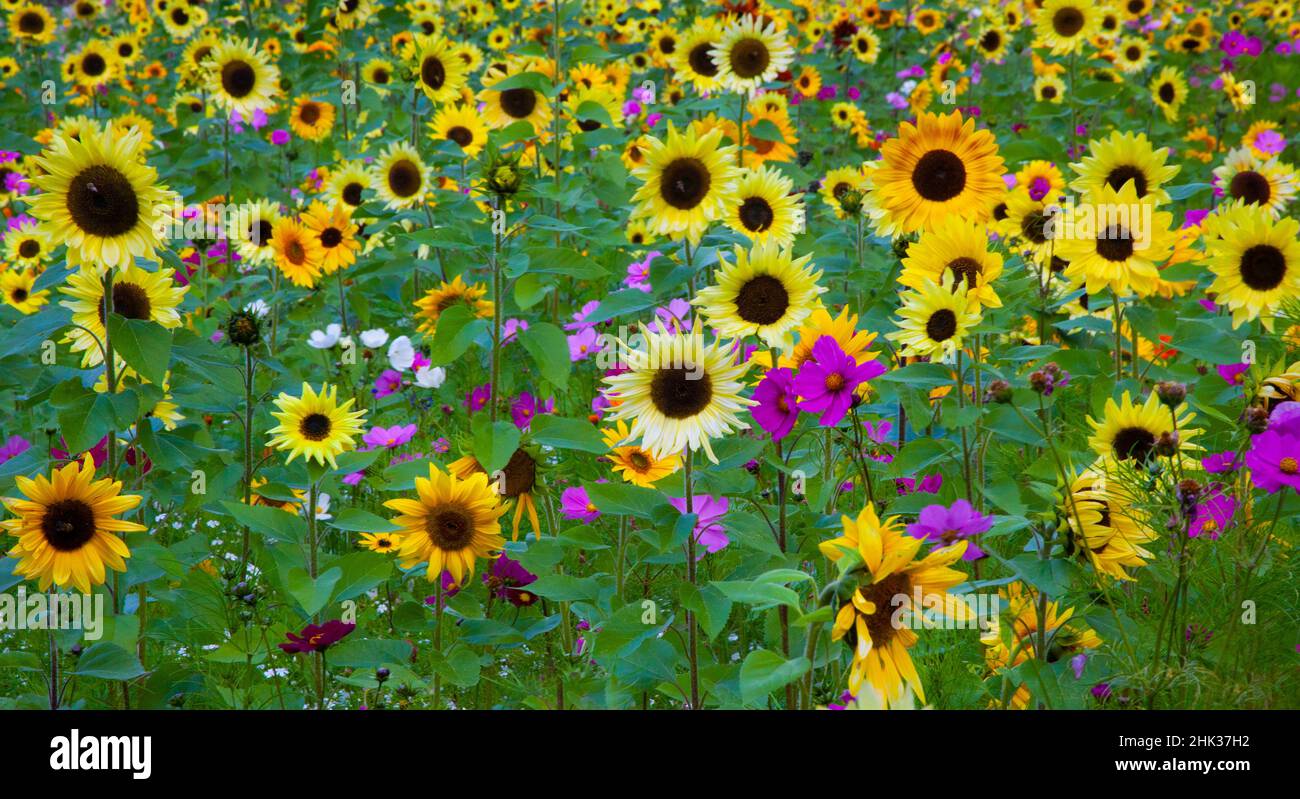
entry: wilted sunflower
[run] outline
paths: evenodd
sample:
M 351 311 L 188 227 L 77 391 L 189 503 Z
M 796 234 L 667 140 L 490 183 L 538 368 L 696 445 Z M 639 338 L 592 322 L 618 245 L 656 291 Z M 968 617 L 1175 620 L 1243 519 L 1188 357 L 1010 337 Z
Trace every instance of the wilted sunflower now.
M 487 142 L 488 128 L 475 108 L 466 104 L 445 105 L 437 111 L 428 126 L 430 137 L 435 143 L 446 141 L 454 142 L 468 158 L 475 158 Z
M 965 574 L 948 567 L 962 558 L 968 542 L 935 549 L 919 561 L 916 557 L 925 542 L 905 534 L 897 516 L 879 520 L 873 504 L 868 503 L 855 519 L 842 515 L 843 535 L 819 544 L 820 551 L 834 563 L 853 552 L 861 561 L 858 584 L 850 598 L 839 607 L 833 627 L 832 640 L 845 640 L 853 650 L 853 663 L 849 677 L 849 689 L 856 694 L 865 681 L 892 703 L 900 699 L 907 685 L 924 701 L 923 687 L 908 651 L 919 639 L 909 626 L 894 623 L 902 607 L 915 618 L 930 611 L 912 606 L 918 593 L 926 603 L 934 603 L 938 615 L 962 624 L 973 618 L 973 611 L 963 598 L 947 593 L 968 578 Z
M 1154 391 L 1140 404 L 1134 404 L 1128 391 L 1124 391 L 1120 403 L 1108 398 L 1100 423 L 1088 415 L 1087 422 L 1094 429 L 1089 441 L 1090 448 L 1100 456 L 1121 463 L 1130 461 L 1137 465 L 1145 465 L 1156 453 L 1156 447 L 1162 436 L 1175 431 L 1174 417 L 1177 417 L 1178 448 L 1195 448 L 1188 442 L 1201 431 L 1189 428 L 1196 414 L 1186 414 L 1186 404 L 1176 407 L 1173 416 Z
M 277 409 L 271 414 L 280 424 L 268 431 L 272 435 L 266 445 L 290 453 L 286 463 L 290 463 L 299 456 L 322 465 L 326 463 L 337 470 L 336 456 L 355 447 L 354 437 L 361 434 L 366 410 L 350 411 L 355 399 L 349 399 L 340 405 L 337 401 L 337 386 L 325 384 L 318 394 L 304 381 L 299 398 L 282 392 L 274 403 Z
M 753 335 L 762 340 L 768 347 L 788 352 L 793 348 L 793 332 L 807 319 L 819 302 L 818 297 L 827 290 L 818 284 L 821 273 L 810 266 L 811 254 L 795 259 L 791 250 L 772 243 L 759 243 L 748 251 L 737 245 L 732 263 L 724 261 L 714 276 L 716 283 L 700 290 L 691 303 L 699 307 L 711 327 L 721 336 L 737 338 Z
M 940 283 L 929 282 L 904 294 L 902 305 L 898 311 L 897 330 L 885 335 L 889 340 L 898 342 L 906 356 L 928 356 L 935 360 L 951 360 L 961 349 L 964 338 L 982 319 L 978 302 L 970 299 L 968 293 L 957 289 L 958 283 L 952 272 L 946 272 Z
M 10 38 L 16 42 L 28 42 L 38 44 L 45 44 L 52 41 L 57 30 L 56 24 L 52 16 L 43 6 L 33 3 L 24 3 L 11 11 L 8 20 Z
M 68 265 L 88 264 L 96 269 L 124 268 L 134 263 L 135 257 L 152 258 L 162 242 L 159 229 L 170 211 L 172 193 L 157 183 L 157 172 L 143 162 L 140 131 L 136 130 L 120 135 L 90 126 L 81 131 L 79 139 L 59 134 L 35 162 L 43 173 L 32 177 L 32 182 L 43 191 L 28 200 L 31 214 L 42 221 L 41 231 L 52 241 L 66 244 Z
M 528 121 L 535 131 L 545 131 L 550 123 L 552 111 L 548 99 L 524 78 L 525 73 L 516 68 L 505 70 L 493 67 L 483 77 L 483 88 L 479 94 L 479 101 L 484 104 L 483 116 L 486 123 L 494 129 L 500 129 L 520 121 Z
M 281 273 L 295 285 L 306 288 L 312 288 L 321 274 L 321 264 L 323 253 L 318 239 L 297 220 L 290 217 L 283 217 L 273 222 L 270 241 L 275 258 L 275 262 Z
M 16 486 L 25 498 L 3 498 L 4 507 L 17 517 L 0 523 L 18 541 L 8 555 L 19 560 L 12 570 L 15 574 L 38 581 L 39 590 L 45 591 L 53 584 L 60 589 L 70 585 L 89 595 L 93 586 L 105 583 L 106 567 L 121 572 L 127 570 L 124 560 L 131 554 L 118 534 L 145 531 L 145 526 L 113 517 L 139 506 L 141 496 L 121 494 L 122 484 L 109 478 L 94 480 L 95 469 L 92 457 L 88 452 L 80 463 L 74 461 L 55 471 L 50 479 L 40 474 L 34 480 L 20 475 L 15 477 Z
M 115 273 L 112 288 L 112 312 L 127 319 L 153 322 L 167 329 L 173 329 L 182 325 L 178 309 L 189 287 L 175 283 L 173 270 L 165 268 L 153 273 L 133 265 Z M 79 270 L 69 274 L 66 285 L 59 288 L 68 298 L 60 303 L 72 312 L 73 327 L 68 330 L 62 342 L 71 343 L 73 353 L 81 353 L 83 369 L 103 364 L 103 352 L 100 348 L 105 338 L 104 282 L 89 270 Z
M 1035 14 L 1036 43 L 1049 48 L 1053 55 L 1067 55 L 1079 51 L 1086 41 L 1096 35 L 1101 20 L 1100 9 L 1095 5 L 1074 0 L 1047 0 Z
M 11 268 L 0 273 L 0 295 L 5 303 L 27 316 L 37 312 L 48 302 L 49 291 L 33 291 L 37 273 L 32 269 Z
M 646 219 L 655 232 L 666 237 L 684 233 L 692 244 L 697 244 L 710 223 L 725 217 L 728 207 L 734 201 L 740 170 L 735 165 L 735 146 L 720 147 L 721 131 L 716 128 L 701 136 L 689 129 L 683 136 L 670 121 L 666 141 L 646 136 L 645 163 L 632 172 L 643 184 L 633 196 L 632 219 Z
M 356 224 L 352 221 L 350 210 L 339 202 L 330 207 L 319 201 L 313 201 L 301 217 L 304 227 L 317 237 L 321 252 L 320 267 L 324 274 L 332 274 L 339 269 L 348 267 L 356 261 L 356 254 L 361 248 L 355 236 Z
M 928 233 L 923 233 L 918 241 L 909 246 L 898 281 L 901 285 L 918 290 L 929 284 L 941 282 L 945 274 L 954 276 L 953 290 L 967 293 L 969 300 L 977 307 L 1001 307 L 1002 303 L 993 285 L 993 281 L 1002 274 L 1002 255 L 988 248 L 988 235 L 984 225 L 969 223 L 954 215 Z
M 389 210 L 415 207 L 423 201 L 424 195 L 430 189 L 429 170 L 422 160 L 417 150 L 402 142 L 393 142 L 376 161 L 371 173 L 371 186 L 385 202 Z
M 621 420 L 616 423 L 615 427 L 602 430 L 602 436 L 605 443 L 610 449 L 608 456 L 612 471 L 620 474 L 625 481 L 641 487 L 651 488 L 659 480 L 681 469 L 681 457 L 675 454 L 659 459 L 648 451 L 632 444 L 624 444 L 630 437 L 630 431 L 626 422 Z
M 1165 202 L 1170 199 L 1163 187 L 1181 168 L 1166 163 L 1168 156 L 1168 148 L 1155 148 L 1143 133 L 1113 131 L 1107 138 L 1090 141 L 1088 149 L 1089 155 L 1083 157 L 1079 163 L 1070 163 L 1070 168 L 1079 175 L 1069 184 L 1074 191 L 1086 195 L 1105 185 L 1118 192 L 1128 182 L 1133 182 L 1137 199 L 1151 195 L 1157 202 Z
M 1292 168 L 1278 161 L 1277 157 L 1262 159 L 1255 155 L 1249 147 L 1242 147 L 1228 152 L 1223 164 L 1214 170 L 1214 176 L 1228 198 L 1264 208 L 1275 218 L 1281 215 L 1300 189 L 1300 178 Z
M 1134 180 L 1128 180 L 1118 192 L 1106 183 L 1079 203 L 1069 206 L 1059 220 L 1054 218 L 1052 235 L 1054 254 L 1069 262 L 1064 275 L 1078 285 L 1083 285 L 1089 294 L 1096 294 L 1106 287 L 1118 295 L 1130 290 L 1145 297 L 1156 289 L 1159 279 L 1159 267 L 1168 259 L 1173 247 L 1172 214 L 1158 210 L 1153 191 L 1139 198 Z
M 331 103 L 314 100 L 310 96 L 304 95 L 297 98 L 291 111 L 289 121 L 290 127 L 297 136 L 308 141 L 319 142 L 329 135 L 335 119 L 335 109 Z
M 207 76 L 209 94 L 228 112 L 237 112 L 243 119 L 252 119 L 255 111 L 268 109 L 279 90 L 279 68 L 270 63 L 265 52 L 257 50 L 245 40 L 233 39 L 215 45 L 203 63 Z
M 506 545 L 501 533 L 500 518 L 507 510 L 485 473 L 477 472 L 462 480 L 430 464 L 428 478 L 415 478 L 416 498 L 397 498 L 386 501 L 384 506 L 401 514 L 391 521 L 400 528 L 402 538 L 398 551 L 403 569 L 410 569 L 421 563 L 427 563 L 426 577 L 431 583 L 447 571 L 455 585 L 460 586 L 474 574 L 477 558 L 495 558 Z
M 1275 313 L 1287 302 L 1300 295 L 1300 221 L 1288 218 L 1274 220 L 1264 208 L 1248 206 L 1251 210 L 1237 222 L 1223 227 L 1220 238 L 1209 241 L 1209 267 L 1216 277 L 1208 290 L 1216 295 L 1215 302 L 1228 307 L 1232 311 L 1234 328 L 1258 318 L 1268 330 L 1272 330 Z
M 882 147 L 882 159 L 869 175 L 871 217 L 882 235 L 930 229 L 950 213 L 973 222 L 986 222 L 994 205 L 1005 192 L 1003 159 L 998 155 L 997 141 L 988 130 L 975 130 L 974 120 L 964 120 L 959 110 L 945 115 L 923 113 L 915 124 L 901 123 L 899 136 L 886 141 Z
M 604 377 L 609 397 L 619 402 L 610 415 L 610 420 L 630 420 L 630 439 L 640 439 L 640 446 L 659 458 L 680 454 L 688 445 L 691 450 L 703 450 L 710 461 L 717 462 L 709 441 L 749 427 L 738 414 L 755 402 L 740 396 L 750 361 L 737 363 L 732 343 L 717 339 L 707 346 L 697 323 L 692 330 L 656 332 L 641 326 L 642 347 L 633 348 L 621 340 L 618 345 L 629 368 L 625 371 Z
M 490 318 L 494 310 L 493 302 L 485 299 L 487 288 L 480 284 L 467 284 L 461 275 L 456 275 L 451 282 L 444 281 L 438 286 L 427 291 L 423 297 L 416 301 L 417 316 L 420 320 L 419 330 L 431 338 L 435 334 L 438 320 L 445 311 L 456 305 L 461 305 L 467 308 L 478 318 Z

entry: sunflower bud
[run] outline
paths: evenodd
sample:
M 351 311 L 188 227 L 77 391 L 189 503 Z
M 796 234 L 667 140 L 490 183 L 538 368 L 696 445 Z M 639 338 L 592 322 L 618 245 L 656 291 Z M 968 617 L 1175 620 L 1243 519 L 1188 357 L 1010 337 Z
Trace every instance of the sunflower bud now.
M 1258 434 L 1263 432 L 1268 428 L 1269 415 L 1268 411 L 1263 407 L 1259 406 L 1250 406 L 1243 413 L 1241 419 L 1244 426 L 1251 434 Z
M 1179 406 L 1184 402 L 1187 394 L 1187 388 L 1186 384 L 1170 381 L 1161 381 L 1156 386 L 1156 391 L 1159 398 L 1162 403 L 1172 408 Z
M 1180 438 L 1177 431 L 1166 431 L 1161 433 L 1154 446 L 1154 450 L 1158 456 L 1169 457 L 1175 455 L 1178 451 Z
M 251 347 L 260 341 L 261 332 L 259 320 L 255 314 L 245 311 L 234 311 L 225 323 L 226 334 L 231 342 L 241 347 Z
M 998 379 L 989 383 L 985 391 L 984 398 L 984 403 L 1007 404 L 1012 403 L 1013 395 L 1012 385 L 1007 380 Z
M 845 214 L 851 217 L 857 216 L 861 212 L 863 198 L 862 193 L 854 189 L 847 189 L 840 194 L 837 199 L 841 209 Z

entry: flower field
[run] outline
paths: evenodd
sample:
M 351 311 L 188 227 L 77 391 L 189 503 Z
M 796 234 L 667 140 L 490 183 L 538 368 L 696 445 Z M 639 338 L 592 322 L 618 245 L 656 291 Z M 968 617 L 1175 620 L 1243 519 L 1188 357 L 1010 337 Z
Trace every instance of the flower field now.
M 732 3 L 616 0 L 0 0 L 0 320 L 0 709 L 1294 709 L 1300 706 L 1300 252 L 1296 120 L 1300 107 L 1300 26 L 1289 0 L 943 0 L 741 0 Z

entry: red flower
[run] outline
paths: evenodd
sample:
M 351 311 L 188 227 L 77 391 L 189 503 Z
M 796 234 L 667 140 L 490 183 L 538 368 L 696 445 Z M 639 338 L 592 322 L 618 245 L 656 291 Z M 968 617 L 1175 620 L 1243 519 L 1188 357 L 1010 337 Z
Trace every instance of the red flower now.
M 329 620 L 322 625 L 308 624 L 298 636 L 293 633 L 287 633 L 288 642 L 279 644 L 279 648 L 290 654 L 323 651 L 349 634 L 355 629 L 355 624 L 347 623 L 337 620 Z

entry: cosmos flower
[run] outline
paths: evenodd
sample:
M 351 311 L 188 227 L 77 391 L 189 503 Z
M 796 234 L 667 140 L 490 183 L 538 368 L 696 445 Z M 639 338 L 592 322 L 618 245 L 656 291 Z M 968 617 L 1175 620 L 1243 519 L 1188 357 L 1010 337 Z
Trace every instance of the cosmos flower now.
M 588 523 L 600 517 L 600 512 L 590 500 L 586 491 L 582 486 L 565 488 L 561 495 L 561 511 L 566 518 Z
M 703 547 L 703 551 L 697 553 L 697 559 L 720 550 L 730 543 L 722 522 L 729 508 L 729 500 L 725 497 L 716 497 L 709 495 L 692 495 L 692 512 L 696 514 L 697 519 L 693 534 L 697 543 Z M 686 497 L 669 498 L 669 503 L 683 514 L 687 513 Z
M 906 529 L 909 535 L 946 546 L 988 531 L 992 527 L 993 517 L 979 513 L 966 499 L 959 499 L 949 507 L 937 504 L 926 506 L 919 515 L 917 523 L 909 524 Z M 985 553 L 971 540 L 963 556 L 963 560 L 970 561 L 985 557 Z
M 754 392 L 754 399 L 759 403 L 750 411 L 758 425 L 772 436 L 773 441 L 779 441 L 790 433 L 798 417 L 799 408 L 792 370 L 785 367 L 769 370 Z
M 357 625 L 336 620 L 330 620 L 321 625 L 309 624 L 298 635 L 291 632 L 285 633 L 289 641 L 278 644 L 278 647 L 288 654 L 323 652 L 353 632 Z
M 853 403 L 857 385 L 885 373 L 884 364 L 874 361 L 859 364 L 855 358 L 845 353 L 833 336 L 823 336 L 813 346 L 813 358 L 802 365 L 793 382 L 794 391 L 801 397 L 798 404 L 800 410 L 821 414 L 819 424 L 826 427 L 834 426 L 843 418 Z

